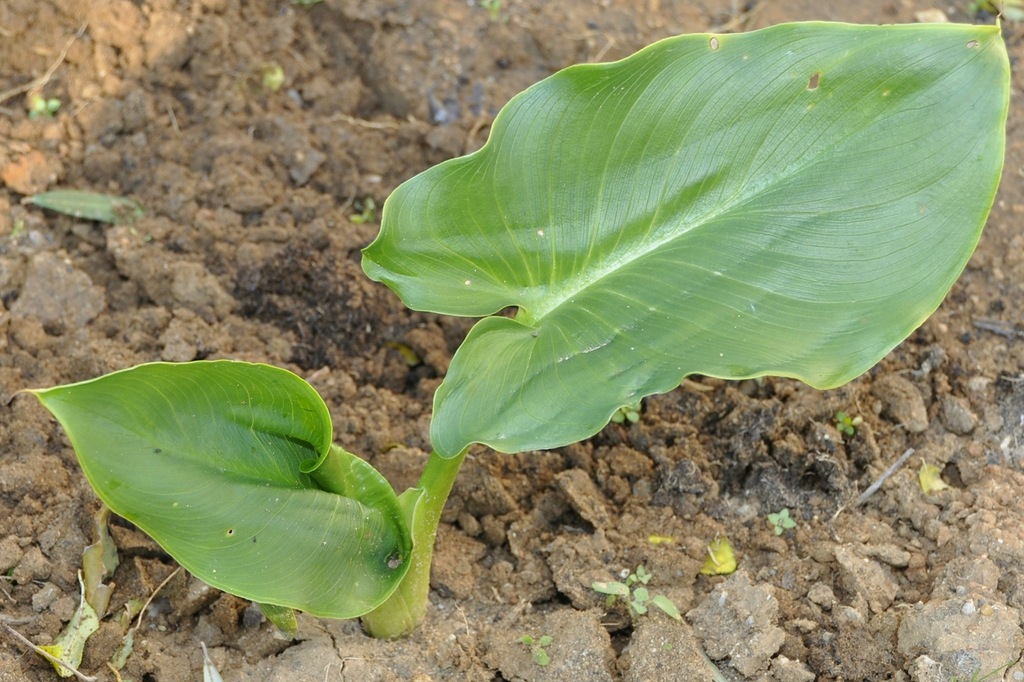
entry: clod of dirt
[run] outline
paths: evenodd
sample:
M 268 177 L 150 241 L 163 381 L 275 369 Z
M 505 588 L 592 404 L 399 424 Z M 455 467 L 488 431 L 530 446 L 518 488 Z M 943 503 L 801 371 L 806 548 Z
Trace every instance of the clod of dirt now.
M 572 508 L 586 521 L 596 528 L 607 528 L 609 521 L 609 517 L 605 501 L 592 479 L 586 472 L 580 469 L 570 469 L 559 474 L 555 477 L 559 487 L 565 494 Z
M 675 682 L 685 674 L 686 679 L 701 680 L 713 680 L 713 671 L 703 657 L 692 628 L 688 624 L 673 621 L 668 617 L 652 609 L 647 617 L 640 619 L 619 662 L 626 670 L 623 678 L 624 682 Z
M 44 191 L 54 184 L 62 176 L 64 171 L 62 163 L 55 155 L 47 154 L 37 150 L 32 150 L 15 161 L 8 164 L 0 174 L 0 180 L 11 189 L 21 194 L 30 195 Z
M 77 269 L 64 259 L 52 253 L 42 252 L 35 255 L 29 264 L 25 282 L 21 294 L 11 307 L 11 311 L 16 318 L 35 317 L 45 326 L 60 331 L 78 329 L 96 317 L 106 306 L 104 290 L 94 285 L 87 274 Z
M 775 682 L 813 682 L 815 679 L 815 674 L 802 662 L 790 659 L 781 655 L 773 659 L 771 669 L 772 680 Z
M 484 635 L 485 661 L 499 670 L 506 680 L 526 681 L 539 680 L 572 680 L 576 682 L 610 682 L 613 678 L 613 652 L 609 635 L 600 622 L 601 611 L 593 610 L 580 612 L 562 610 L 551 613 L 536 624 L 530 618 L 511 623 L 503 623 Z M 526 634 L 536 637 L 549 633 L 553 638 L 551 645 L 546 649 L 551 662 L 542 668 L 534 662 L 530 651 L 520 640 Z
M 748 678 L 768 670 L 771 658 L 781 647 L 785 639 L 785 632 L 776 625 L 780 605 L 774 596 L 774 587 L 767 584 L 753 585 L 746 571 L 739 571 L 715 588 L 698 607 L 688 612 L 685 616 L 693 625 L 707 655 L 716 661 L 723 661 Z
M 940 399 L 940 410 L 939 415 L 942 425 L 948 430 L 957 435 L 967 435 L 971 433 L 977 424 L 977 416 L 972 413 L 963 399 L 949 395 L 943 395 Z
M 897 423 L 902 425 L 911 433 L 920 433 L 926 430 L 928 426 L 928 417 L 923 398 L 919 390 L 910 381 L 899 375 L 891 374 L 882 377 L 873 384 L 872 393 L 882 401 L 884 413 Z
M 1018 659 L 1024 646 L 1024 635 L 1019 626 L 1020 611 L 1001 603 L 971 598 L 970 593 L 939 601 L 931 601 L 926 604 L 917 604 L 908 611 L 899 627 L 897 647 L 901 654 L 911 659 L 925 655 L 940 664 L 946 679 L 976 679 Z
M 886 568 L 877 562 L 857 555 L 851 546 L 840 546 L 835 548 L 835 556 L 838 563 L 841 585 L 849 592 L 864 600 L 873 613 L 881 613 L 890 606 L 899 590 L 899 586 Z

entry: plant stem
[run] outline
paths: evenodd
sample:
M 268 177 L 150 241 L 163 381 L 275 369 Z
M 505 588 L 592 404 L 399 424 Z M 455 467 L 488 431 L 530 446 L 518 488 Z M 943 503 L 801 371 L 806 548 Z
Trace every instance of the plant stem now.
M 461 465 L 469 449 L 452 458 L 445 458 L 432 451 L 417 486 L 424 491 L 411 522 L 411 531 L 414 543 L 408 572 L 396 591 L 388 600 L 371 612 L 363 616 L 363 624 L 372 637 L 391 639 L 410 634 L 419 624 L 427 612 L 431 562 L 436 534 L 443 509 Z

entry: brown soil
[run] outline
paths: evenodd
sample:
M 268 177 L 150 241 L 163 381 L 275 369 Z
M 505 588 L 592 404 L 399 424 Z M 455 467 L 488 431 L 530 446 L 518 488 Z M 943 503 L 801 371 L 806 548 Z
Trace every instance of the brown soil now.
M 500 106 L 519 90 L 569 63 L 619 58 L 661 37 L 685 32 L 750 29 L 800 19 L 909 23 L 930 4 L 916 0 L 796 0 L 660 2 L 656 0 L 505 0 L 496 21 L 474 1 L 329 0 L 313 5 L 237 0 L 5 0 L 0 3 L 0 92 L 26 84 L 64 56 L 41 91 L 63 103 L 56 117 L 28 120 L 24 94 L 0 101 L 0 384 L 7 406 L 0 411 L 0 618 L 40 645 L 54 640 L 78 604 L 77 573 L 98 505 L 61 430 L 33 399 L 10 397 L 19 389 L 79 380 L 144 361 L 228 357 L 282 364 L 310 379 L 331 407 L 339 443 L 366 456 L 401 488 L 413 481 L 425 454 L 430 398 L 469 322 L 408 312 L 390 292 L 361 275 L 359 253 L 378 227 L 352 221 L 370 198 L 379 206 L 397 183 L 442 160 L 478 148 Z M 355 623 L 302 619 L 299 640 L 285 643 L 248 604 L 176 574 L 147 611 L 123 679 L 158 682 L 201 679 L 201 640 L 228 682 L 303 680 L 711 680 L 708 655 L 727 680 L 1023 679 L 1024 545 L 1024 336 L 1023 129 L 1012 107 L 1004 181 L 980 248 L 939 312 L 872 371 L 843 389 L 820 393 L 788 380 L 727 382 L 698 379 L 646 403 L 638 425 L 608 427 L 592 440 L 554 452 L 506 456 L 475 450 L 456 484 L 440 533 L 428 620 L 414 636 L 398 643 L 369 640 Z M 127 195 L 145 206 L 146 216 L 130 225 L 103 226 L 21 205 L 22 196 L 57 186 Z M 111 611 L 150 593 L 175 567 L 156 545 L 123 523 L 113 527 L 122 556 Z M 650 588 L 671 597 L 687 617 L 682 625 L 656 613 L 633 622 L 588 587 L 642 563 L 655 575 Z M 53 670 L 5 634 L 0 635 L 0 682 L 52 680 Z M 119 627 L 110 617 L 88 647 L 82 672 L 114 681 L 105 663 L 119 642 Z M 700 576 L 708 542 L 726 534 L 738 551 L 739 571 L 732 576 Z M 917 453 L 861 506 L 848 505 L 910 446 Z M 915 474 L 923 460 L 940 467 L 950 489 L 924 496 Z M 520 637 L 551 635 L 550 666 L 537 666 Z M 765 515 L 790 509 L 798 527 L 777 537 Z M 833 415 L 842 409 L 865 419 L 852 437 L 838 432 Z M 275 92 L 262 86 L 262 73 L 273 64 L 283 68 L 285 84 Z M 1024 58 L 1021 27 L 1005 26 L 1012 57 Z M 410 347 L 424 362 L 411 370 L 394 344 Z M 950 3 L 953 21 L 968 21 L 966 2 Z M 1023 82 L 1015 71 L 1015 108 Z

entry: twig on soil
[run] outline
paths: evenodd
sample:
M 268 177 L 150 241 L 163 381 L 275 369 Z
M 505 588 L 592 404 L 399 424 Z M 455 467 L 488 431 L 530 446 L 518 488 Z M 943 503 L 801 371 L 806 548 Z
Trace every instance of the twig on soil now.
M 400 129 L 400 123 L 393 121 L 372 121 L 361 119 L 342 113 L 337 113 L 326 119 L 329 122 L 336 122 L 340 121 L 357 126 L 376 130 L 395 129 Z
M 1019 330 L 1007 323 L 993 320 L 975 320 L 973 324 L 977 328 L 994 333 L 1007 338 L 1024 338 L 1024 331 Z
M 15 87 L 0 93 L 0 102 L 3 102 L 18 95 L 40 89 L 47 84 L 56 71 L 64 61 L 73 43 L 77 39 L 83 35 L 88 24 L 84 23 L 68 40 L 58 57 L 42 76 L 20 86 Z
M 53 664 L 61 667 L 73 674 L 77 678 L 83 682 L 96 682 L 98 678 L 84 675 L 71 665 L 51 654 L 33 643 L 10 626 L 5 623 L 0 623 L 0 626 L 16 639 Z
M 852 505 L 842 505 L 830 519 L 830 523 L 834 522 L 837 517 L 848 507 L 855 508 L 862 504 L 883 485 L 886 480 L 893 475 L 898 468 L 915 452 L 915 448 L 908 448 L 885 472 L 860 495 Z
M 178 123 L 172 104 L 166 103 L 166 109 L 172 128 L 175 133 L 180 134 L 181 130 Z
M 139 612 L 138 618 L 134 629 L 137 631 L 141 626 L 143 618 L 149 606 L 155 597 L 169 581 L 175 577 L 181 570 L 181 566 L 179 566 L 161 582 L 151 594 Z

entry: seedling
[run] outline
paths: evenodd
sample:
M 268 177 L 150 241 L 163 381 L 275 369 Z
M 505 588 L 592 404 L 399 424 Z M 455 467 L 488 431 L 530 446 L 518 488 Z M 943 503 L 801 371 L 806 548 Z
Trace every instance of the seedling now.
M 538 665 L 543 667 L 549 665 L 551 661 L 547 649 L 551 644 L 553 640 L 551 636 L 545 635 L 535 639 L 530 635 L 525 635 L 519 640 L 530 649 L 533 661 Z
M 674 603 L 668 598 L 663 595 L 651 595 L 646 587 L 653 576 L 645 570 L 645 566 L 639 565 L 635 572 L 623 571 L 624 582 L 615 581 L 601 582 L 593 582 L 592 587 L 596 592 L 607 595 L 606 603 L 609 607 L 613 605 L 617 598 L 621 598 L 628 606 L 633 617 L 648 614 L 649 605 L 655 606 L 674 619 L 681 620 L 680 612 Z
M 372 197 L 368 197 L 363 200 L 361 212 L 350 216 L 350 219 L 353 223 L 360 224 L 376 221 L 376 203 Z
M 271 63 L 263 66 L 261 70 L 261 85 L 264 90 L 271 93 L 277 92 L 283 85 L 285 81 L 285 74 L 283 69 L 278 63 Z
M 856 428 L 864 422 L 862 416 L 852 416 L 843 411 L 838 411 L 835 416 L 836 426 L 841 433 L 852 437 L 856 432 Z
M 61 106 L 61 101 L 56 98 L 44 98 L 40 93 L 31 93 L 29 96 L 29 120 L 35 120 L 41 118 L 52 118 L 59 110 Z
M 572 66 L 519 94 L 498 114 L 484 148 L 426 171 L 399 186 L 384 203 L 380 235 L 363 253 L 363 271 L 392 288 L 412 310 L 478 317 L 433 397 L 431 452 L 417 487 L 399 494 L 366 461 L 334 444 L 329 409 L 308 383 L 280 368 L 230 361 L 144 365 L 86 382 L 31 392 L 64 424 L 87 478 L 107 506 L 153 536 L 169 554 L 202 581 L 257 602 L 334 618 L 360 617 L 375 636 L 395 637 L 412 631 L 426 613 L 432 548 L 442 508 L 470 446 L 481 443 L 505 454 L 561 447 L 595 435 L 621 407 L 672 389 L 691 373 L 738 379 L 784 374 L 823 389 L 841 385 L 870 368 L 930 315 L 963 269 L 981 234 L 1001 173 L 1009 89 L 1008 57 L 998 27 L 957 25 L 861 26 L 809 22 L 783 25 L 747 34 L 681 36 L 664 40 L 618 63 Z M 710 574 L 735 571 L 735 557 L 724 538 L 709 548 Z M 665 605 L 642 595 L 639 574 L 630 609 Z
M 627 423 L 632 424 L 639 422 L 640 418 L 640 404 L 632 406 L 622 406 L 615 411 L 611 417 L 611 422 L 618 424 L 623 424 Z
M 480 6 L 483 8 L 488 10 L 489 14 L 489 18 L 491 22 L 497 22 L 501 20 L 502 0 L 480 0 Z
M 776 513 L 770 513 L 767 515 L 768 523 L 772 525 L 775 535 L 782 535 L 785 530 L 795 528 L 797 524 L 790 516 L 789 508 L 784 508 Z

